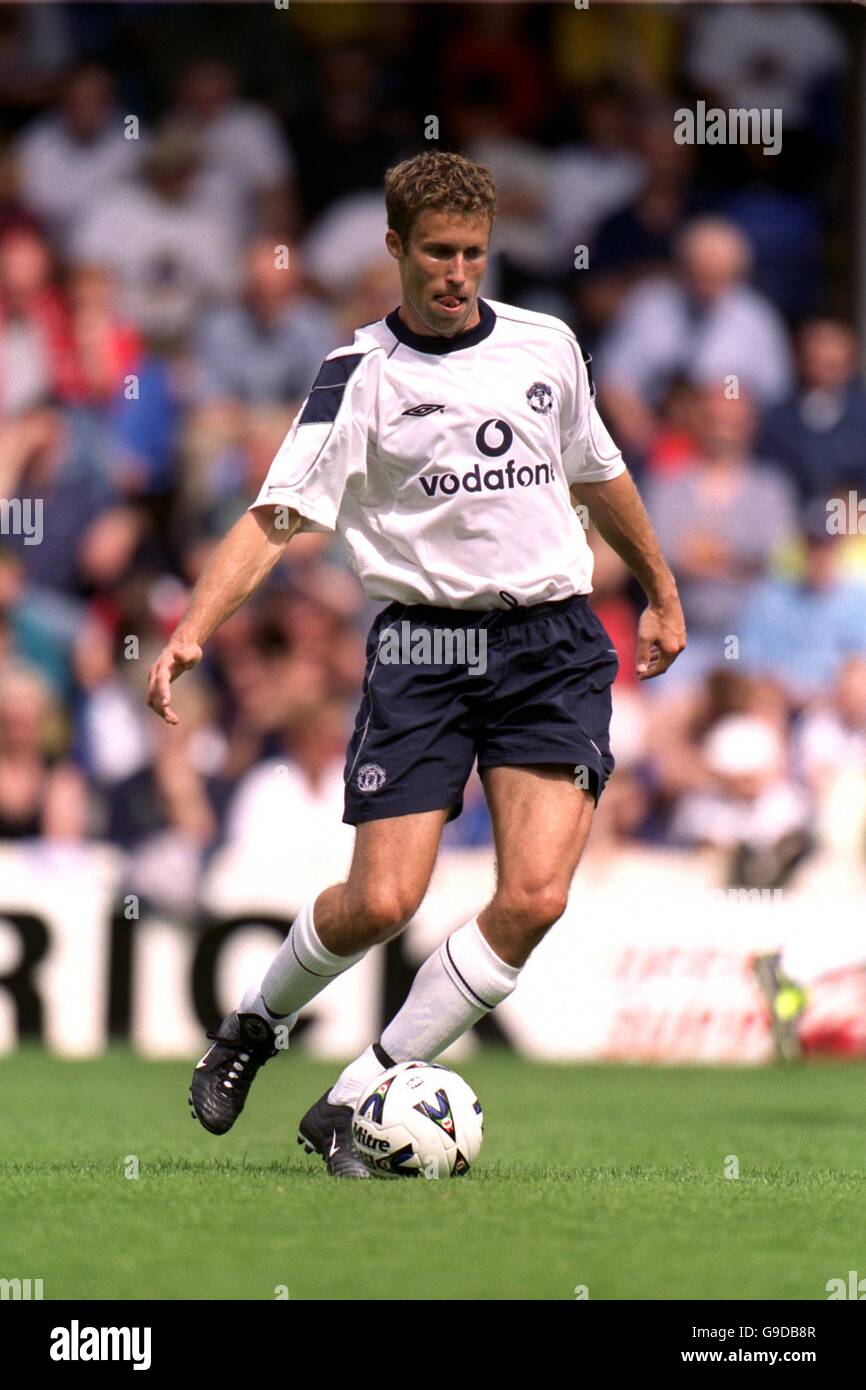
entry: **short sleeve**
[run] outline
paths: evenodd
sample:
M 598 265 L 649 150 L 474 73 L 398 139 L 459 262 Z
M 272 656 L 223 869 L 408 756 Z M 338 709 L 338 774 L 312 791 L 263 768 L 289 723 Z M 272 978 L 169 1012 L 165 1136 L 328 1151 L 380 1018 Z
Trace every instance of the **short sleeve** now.
M 569 483 L 608 481 L 626 470 L 623 458 L 602 420 L 596 406 L 595 391 L 590 368 L 591 358 L 584 356 L 576 340 L 572 338 L 566 369 L 567 379 L 560 419 L 561 450 L 566 477 Z
M 360 352 L 351 348 L 338 350 L 325 359 L 310 391 L 274 459 L 258 495 L 249 510 L 266 506 L 289 506 L 306 519 L 302 531 L 334 532 L 344 493 L 349 485 L 362 485 L 366 475 L 367 429 L 375 398 L 376 351 Z

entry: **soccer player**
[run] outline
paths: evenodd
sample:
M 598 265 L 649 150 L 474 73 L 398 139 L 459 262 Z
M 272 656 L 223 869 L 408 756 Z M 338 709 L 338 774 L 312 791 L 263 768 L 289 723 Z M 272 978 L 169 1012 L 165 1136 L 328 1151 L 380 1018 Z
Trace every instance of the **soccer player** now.
M 387 249 L 399 264 L 402 304 L 383 320 L 359 328 L 352 344 L 329 353 L 251 508 L 224 538 L 196 585 L 185 614 L 151 670 L 148 703 L 168 724 L 176 723 L 169 683 L 200 661 L 205 641 L 273 569 L 295 531 L 340 532 L 367 595 L 385 603 L 369 634 L 362 698 L 345 765 L 345 822 L 358 827 L 349 875 L 303 906 L 268 970 L 227 1017 L 194 1072 L 189 1099 L 194 1114 L 211 1133 L 225 1133 L 240 1114 L 257 1071 L 277 1050 L 305 1006 L 334 979 L 406 927 L 427 892 L 445 822 L 461 813 L 463 790 L 476 758 L 492 821 L 497 862 L 497 887 L 487 907 L 448 937 L 422 965 L 399 1013 L 300 1120 L 299 1142 L 321 1155 L 333 1176 L 368 1177 L 350 1139 L 354 1103 L 380 1072 L 399 1060 L 433 1059 L 512 992 L 529 953 L 563 912 L 599 796 L 614 765 L 609 746 L 610 690 L 618 662 L 608 635 L 588 604 L 593 560 L 574 506 L 585 505 L 602 535 L 623 558 L 648 595 L 639 625 L 637 672 L 641 680 L 660 676 L 686 645 L 677 590 L 624 461 L 598 416 L 589 369 L 571 329 L 556 318 L 479 298 L 495 211 L 495 187 L 487 170 L 457 154 L 434 151 L 404 161 L 386 175 Z M 394 660 L 395 639 L 407 637 L 422 660 Z M 433 639 L 451 633 L 450 651 Z M 484 659 L 454 661 L 454 651 Z

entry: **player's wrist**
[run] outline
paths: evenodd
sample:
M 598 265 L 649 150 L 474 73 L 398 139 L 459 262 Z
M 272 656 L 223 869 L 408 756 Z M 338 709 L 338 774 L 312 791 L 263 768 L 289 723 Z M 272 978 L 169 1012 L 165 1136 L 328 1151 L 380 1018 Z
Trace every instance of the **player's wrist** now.
M 206 639 L 205 635 L 196 624 L 188 623 L 183 623 L 176 628 L 169 641 L 169 645 L 172 649 L 177 650 L 192 647 L 202 648 Z
M 649 606 L 658 611 L 662 611 L 681 606 L 676 582 L 671 571 L 656 576 L 652 576 L 642 584 Z

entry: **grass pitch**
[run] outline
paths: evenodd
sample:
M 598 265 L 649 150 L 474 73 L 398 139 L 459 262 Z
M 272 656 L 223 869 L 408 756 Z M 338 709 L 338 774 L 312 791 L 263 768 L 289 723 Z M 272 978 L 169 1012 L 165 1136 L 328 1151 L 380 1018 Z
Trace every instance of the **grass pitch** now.
M 295 1144 L 297 1118 L 337 1072 L 291 1052 L 265 1068 L 234 1131 L 217 1140 L 191 1121 L 185 1104 L 190 1065 L 145 1062 L 119 1050 L 97 1061 L 67 1063 L 27 1049 L 0 1062 L 0 1277 L 43 1278 L 45 1299 L 273 1299 L 283 1287 L 291 1299 L 570 1299 L 585 1285 L 591 1299 L 825 1299 L 827 1280 L 866 1272 L 864 1090 L 866 1067 L 853 1063 L 816 1063 L 789 1069 L 640 1068 L 615 1066 L 541 1066 L 488 1050 L 460 1067 L 485 1105 L 486 1139 L 477 1167 L 464 1180 L 336 1183 Z

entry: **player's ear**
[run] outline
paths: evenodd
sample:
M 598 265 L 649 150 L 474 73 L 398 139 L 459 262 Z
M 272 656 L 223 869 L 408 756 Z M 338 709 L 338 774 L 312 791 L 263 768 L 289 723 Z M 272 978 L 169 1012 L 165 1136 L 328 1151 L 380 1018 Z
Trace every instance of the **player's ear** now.
M 394 229 L 390 228 L 386 231 L 385 244 L 390 255 L 396 259 L 401 259 L 405 254 L 402 242 L 398 233 Z

